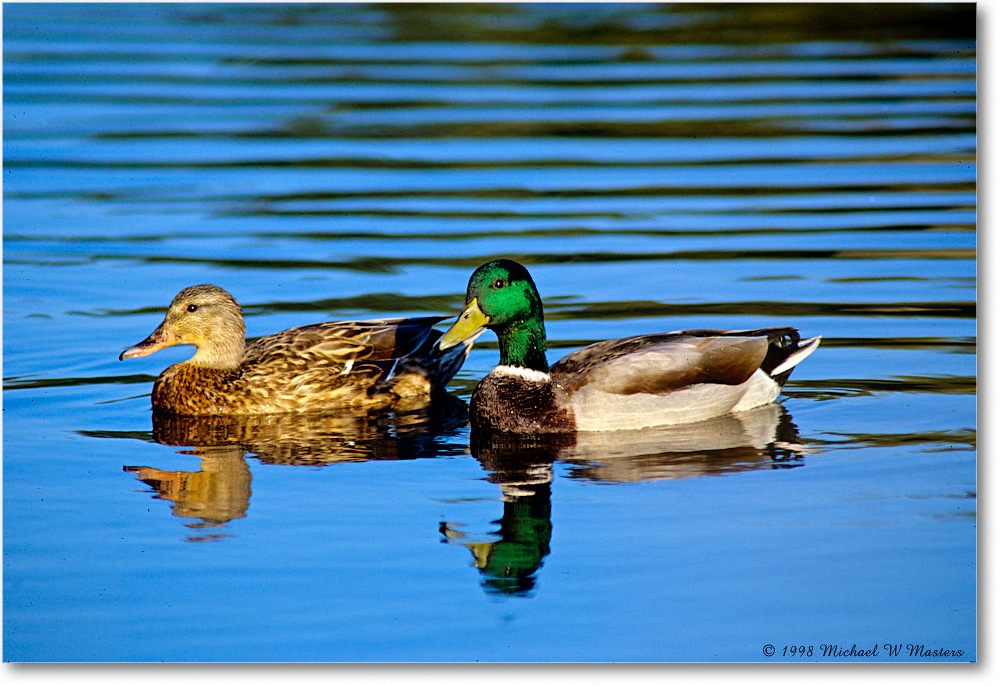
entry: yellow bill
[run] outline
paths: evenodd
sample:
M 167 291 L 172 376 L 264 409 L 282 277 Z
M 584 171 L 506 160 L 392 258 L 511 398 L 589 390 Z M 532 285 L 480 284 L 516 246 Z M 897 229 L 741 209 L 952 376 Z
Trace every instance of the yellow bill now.
M 438 349 L 445 350 L 461 343 L 472 337 L 478 336 L 489 323 L 489 319 L 481 310 L 476 299 L 474 297 L 465 307 L 455 323 L 438 341 Z

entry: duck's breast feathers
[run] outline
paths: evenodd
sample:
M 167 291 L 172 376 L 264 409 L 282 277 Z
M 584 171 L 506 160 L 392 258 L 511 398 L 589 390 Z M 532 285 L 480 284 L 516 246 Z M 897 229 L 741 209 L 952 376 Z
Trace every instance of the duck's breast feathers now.
M 611 394 L 626 395 L 640 393 L 660 395 L 676 391 L 697 384 L 721 384 L 731 386 L 742 384 L 759 369 L 767 354 L 769 339 L 765 336 L 749 336 L 727 335 L 723 332 L 698 331 L 651 334 L 595 343 L 568 355 L 553 366 L 551 371 L 554 381 L 570 395 L 585 387 Z
M 474 428 L 525 434 L 540 434 L 573 432 L 577 429 L 572 410 L 565 401 L 565 395 L 561 389 L 553 385 L 549 374 L 535 370 L 501 365 L 481 380 L 474 391 L 470 404 L 470 419 Z

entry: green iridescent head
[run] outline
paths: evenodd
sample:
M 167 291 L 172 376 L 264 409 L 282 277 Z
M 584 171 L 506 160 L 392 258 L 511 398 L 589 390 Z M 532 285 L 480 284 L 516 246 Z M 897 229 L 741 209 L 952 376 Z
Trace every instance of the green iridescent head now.
M 545 355 L 545 336 L 543 307 L 535 285 L 528 271 L 519 263 L 506 259 L 499 259 L 482 265 L 473 273 L 468 284 L 465 307 L 458 320 L 438 343 L 442 349 L 454 346 L 485 328 L 495 331 L 499 339 L 501 355 L 500 364 L 549 371 Z

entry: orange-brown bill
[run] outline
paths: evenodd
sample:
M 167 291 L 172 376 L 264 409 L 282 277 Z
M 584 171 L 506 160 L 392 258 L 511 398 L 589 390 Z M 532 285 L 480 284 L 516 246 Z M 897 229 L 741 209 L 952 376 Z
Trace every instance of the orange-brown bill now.
M 120 360 L 145 356 L 162 349 L 168 347 L 178 344 L 180 340 L 174 333 L 161 324 L 152 334 L 139 343 L 122 352 L 119 358 Z

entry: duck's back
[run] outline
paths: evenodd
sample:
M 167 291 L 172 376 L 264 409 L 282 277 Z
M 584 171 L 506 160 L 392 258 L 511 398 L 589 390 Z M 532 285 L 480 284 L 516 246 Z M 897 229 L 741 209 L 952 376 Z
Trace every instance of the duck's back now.
M 640 335 L 596 343 L 569 354 L 552 367 L 553 379 L 571 395 L 583 389 L 596 389 L 612 394 L 625 396 L 640 393 L 662 395 L 696 384 L 705 383 L 735 385 L 743 383 L 760 367 L 767 353 L 768 340 L 764 337 L 701 335 L 683 332 Z

